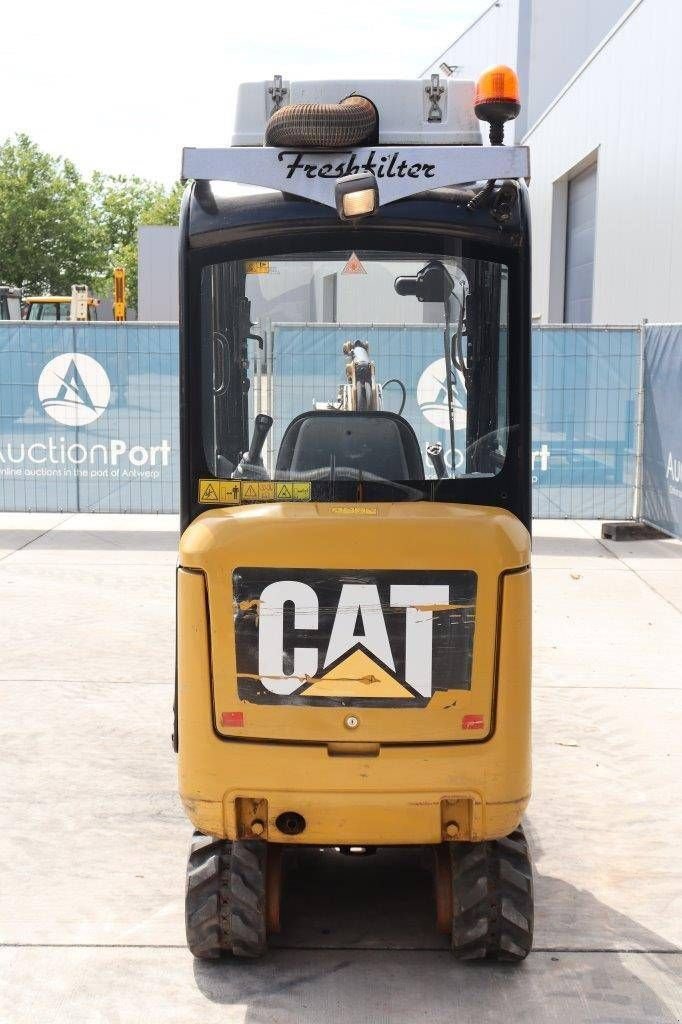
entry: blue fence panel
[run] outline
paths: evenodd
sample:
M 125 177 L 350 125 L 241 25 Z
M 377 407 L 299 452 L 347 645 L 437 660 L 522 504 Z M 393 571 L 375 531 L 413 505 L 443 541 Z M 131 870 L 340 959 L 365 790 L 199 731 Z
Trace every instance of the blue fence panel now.
M 642 475 L 643 491 L 641 514 L 643 520 L 676 537 L 682 538 L 682 417 L 680 413 L 680 401 L 682 394 L 682 327 L 678 325 L 650 325 L 645 330 L 643 377 L 644 384 L 643 463 Z
M 129 512 L 170 512 L 177 511 L 179 480 L 177 393 L 178 389 L 178 331 L 174 325 L 128 324 L 4 324 L 0 327 L 0 506 L 4 510 Z
M 535 327 L 532 338 L 533 363 L 532 466 L 534 516 L 545 518 L 627 518 L 633 515 L 636 462 L 636 423 L 640 357 L 640 328 L 558 327 Z M 284 429 L 293 416 L 313 406 L 314 401 L 334 400 L 329 382 L 344 380 L 346 358 L 341 354 L 343 340 L 359 336 L 368 341 L 382 380 L 397 377 L 405 383 L 409 395 L 403 415 L 413 424 L 424 452 L 427 444 L 439 440 L 449 450 L 445 392 L 440 395 L 443 413 L 441 429 L 435 424 L 418 384 L 442 356 L 442 329 L 436 326 L 284 325 L 276 327 L 273 348 L 274 406 L 273 447 L 276 452 Z M 465 419 L 462 401 L 456 440 L 455 466 L 461 465 L 465 440 Z M 398 390 L 386 390 L 385 407 L 397 411 Z
M 178 432 L 178 332 L 174 325 L 136 324 L 30 324 L 0 323 L 0 506 L 2 510 L 137 512 L 177 512 L 179 501 Z M 632 516 L 636 465 L 636 423 L 640 354 L 640 329 L 538 327 L 533 329 L 533 513 L 540 517 L 624 518 Z M 312 327 L 281 326 L 276 331 L 273 369 L 281 377 L 275 397 L 273 443 L 276 451 L 284 427 L 293 414 L 336 396 L 329 392 L 330 381 L 343 381 L 345 362 L 340 346 L 347 337 L 363 336 L 378 357 L 381 381 L 395 376 L 405 381 L 409 391 L 405 414 L 415 426 L 421 444 L 448 437 L 438 424 L 438 396 L 437 379 L 430 390 L 427 371 L 441 358 L 442 334 L 437 325 L 390 326 L 317 325 Z M 398 387 L 386 388 L 385 407 L 398 411 L 400 396 Z M 460 428 L 455 436 L 460 458 L 465 432 Z
M 533 328 L 532 363 L 533 515 L 539 518 L 631 518 L 633 514 L 637 455 L 637 420 L 641 338 L 639 328 L 568 327 L 537 327 Z

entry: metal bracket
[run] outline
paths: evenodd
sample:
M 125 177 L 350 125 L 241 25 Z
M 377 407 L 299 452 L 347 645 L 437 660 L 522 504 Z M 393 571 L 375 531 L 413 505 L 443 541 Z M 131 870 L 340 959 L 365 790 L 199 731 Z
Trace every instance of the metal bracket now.
M 267 91 L 272 100 L 272 107 L 270 111 L 270 115 L 279 109 L 283 105 L 285 98 L 289 92 L 288 87 L 283 85 L 282 75 L 274 75 L 273 80 Z
M 425 92 L 430 104 L 427 116 L 428 123 L 438 123 L 443 121 L 443 112 L 441 108 L 440 101 L 445 91 L 445 86 L 440 84 L 440 80 L 438 72 L 431 75 L 430 84 L 425 87 Z

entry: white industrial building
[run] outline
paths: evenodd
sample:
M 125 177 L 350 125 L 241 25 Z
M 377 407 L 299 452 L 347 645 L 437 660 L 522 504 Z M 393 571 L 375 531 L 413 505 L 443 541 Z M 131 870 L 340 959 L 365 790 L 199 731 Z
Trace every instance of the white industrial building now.
M 644 318 L 661 322 L 682 322 L 682 111 L 677 99 L 682 31 L 682 3 L 676 0 L 496 0 L 423 74 L 439 73 L 475 78 L 490 64 L 508 63 L 519 71 L 524 109 L 516 127 L 515 142 L 531 147 L 531 201 L 533 232 L 533 318 L 538 322 L 637 323 Z

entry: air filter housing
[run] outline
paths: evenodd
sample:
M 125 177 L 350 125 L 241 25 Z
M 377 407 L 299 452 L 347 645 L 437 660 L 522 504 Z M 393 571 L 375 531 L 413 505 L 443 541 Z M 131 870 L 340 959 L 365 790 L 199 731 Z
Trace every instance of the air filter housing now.
M 274 111 L 289 104 L 335 104 L 353 94 L 365 97 L 373 103 L 379 115 L 378 145 L 482 145 L 479 123 L 474 113 L 474 82 L 455 79 L 441 79 L 433 75 L 430 79 L 412 80 L 337 80 L 288 82 L 277 77 L 274 81 L 242 83 L 238 91 L 234 131 L 231 144 L 235 146 L 263 146 L 266 125 Z

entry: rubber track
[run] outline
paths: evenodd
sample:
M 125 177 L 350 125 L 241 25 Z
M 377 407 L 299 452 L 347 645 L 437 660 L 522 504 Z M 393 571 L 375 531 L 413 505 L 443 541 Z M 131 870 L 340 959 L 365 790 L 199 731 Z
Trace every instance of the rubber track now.
M 506 838 L 479 843 L 449 843 L 452 873 L 453 907 L 452 951 L 457 959 L 484 959 L 517 962 L 525 958 L 532 946 L 533 922 L 533 883 L 531 862 L 523 829 L 519 827 Z
M 229 871 L 225 873 L 223 882 L 221 916 L 223 933 L 228 936 L 232 952 L 235 956 L 253 958 L 261 956 L 266 948 L 265 901 L 266 846 L 264 842 L 243 840 L 231 844 Z
M 187 940 L 191 953 L 199 959 L 218 959 L 225 954 L 253 958 L 261 956 L 266 949 L 265 904 L 265 871 L 266 845 L 261 842 L 246 841 L 234 843 L 195 833 L 191 842 L 187 873 L 185 913 Z

